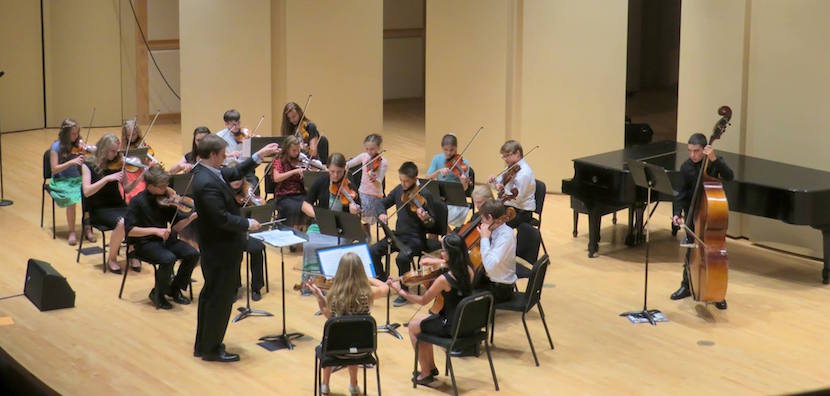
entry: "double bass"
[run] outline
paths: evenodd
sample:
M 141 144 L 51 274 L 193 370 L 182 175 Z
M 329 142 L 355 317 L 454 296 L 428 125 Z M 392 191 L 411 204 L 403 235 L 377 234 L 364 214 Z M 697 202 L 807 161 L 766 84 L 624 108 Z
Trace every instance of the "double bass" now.
M 728 204 L 722 181 L 707 174 L 709 158 L 705 156 L 699 173 L 687 218 L 693 220 L 686 229 L 693 228 L 698 242 L 691 252 L 687 267 L 690 290 L 695 301 L 706 302 L 720 302 L 725 300 L 728 276 L 728 258 L 725 240 L 728 224 Z M 715 124 L 708 143 L 710 146 L 723 135 L 732 115 L 731 107 L 721 106 L 717 112 L 721 117 Z

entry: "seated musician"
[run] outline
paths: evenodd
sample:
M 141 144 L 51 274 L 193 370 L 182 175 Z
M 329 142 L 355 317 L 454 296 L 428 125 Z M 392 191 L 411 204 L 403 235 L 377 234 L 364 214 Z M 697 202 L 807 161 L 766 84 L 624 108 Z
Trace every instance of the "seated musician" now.
M 710 158 L 707 170 L 707 175 L 727 181 L 732 180 L 734 176 L 733 172 L 723 158 L 716 155 L 712 146 L 708 145 L 706 136 L 700 133 L 695 133 L 688 139 L 688 146 L 689 158 L 682 165 L 680 171 L 683 180 L 673 204 L 673 224 L 678 227 L 683 221 L 683 217 L 688 214 L 700 170 L 704 157 Z M 687 271 L 691 250 L 687 250 L 682 279 L 680 288 L 671 295 L 671 300 L 678 300 L 691 296 Z M 722 310 L 728 308 L 725 300 L 715 304 L 717 308 Z M 684 245 L 693 243 L 691 236 L 687 235 Z
M 478 228 L 480 236 L 480 248 L 482 265 L 489 280 L 489 285 L 485 282 L 486 287 L 492 292 L 496 303 L 508 301 L 512 298 L 514 285 L 517 279 L 516 272 L 516 238 L 512 229 L 505 223 L 498 222 L 506 213 L 505 205 L 499 201 L 490 199 L 484 202 L 479 211 L 481 218 L 481 223 Z
M 251 280 L 251 297 L 254 301 L 258 301 L 262 299 L 261 289 L 265 285 L 264 278 L 264 253 L 265 245 L 261 240 L 251 237 L 247 238 L 244 251 L 249 254 L 250 259 L 249 263 Z M 243 182 L 247 181 L 247 176 L 243 179 L 242 174 L 230 172 L 221 172 L 223 177 L 236 195 L 238 204 L 246 206 L 256 206 L 264 204 L 260 198 L 252 191 L 253 187 L 249 184 Z M 243 288 L 241 272 L 244 270 L 240 267 L 237 285 L 238 288 Z M 248 188 L 247 192 L 242 191 L 243 188 Z
M 469 163 L 466 159 L 462 159 L 450 170 L 447 165 L 452 166 L 458 158 L 458 146 L 457 137 L 453 134 L 445 134 L 442 139 L 441 145 L 443 152 L 435 155 L 431 162 L 426 178 L 431 179 L 436 179 L 440 181 L 448 181 L 461 183 L 464 190 L 467 191 L 475 182 L 469 178 Z M 448 225 L 451 227 L 456 227 L 464 224 L 469 208 L 468 206 L 462 206 L 448 205 Z
M 178 163 L 169 169 L 169 174 L 175 174 L 180 172 L 185 173 L 189 173 L 198 160 L 196 152 L 198 145 L 204 137 L 211 133 L 207 127 L 201 126 L 194 129 L 192 140 L 192 149 L 182 157 Z
M 463 239 L 456 234 L 452 233 L 443 238 L 442 258 L 448 263 L 449 271 L 438 277 L 426 291 L 423 295 L 410 294 L 405 287 L 398 281 L 386 280 L 391 288 L 408 301 L 422 305 L 428 304 L 438 297 L 442 297 L 443 303 L 438 313 L 424 314 L 410 320 L 408 327 L 410 339 L 414 349 L 418 334 L 422 332 L 443 337 L 451 337 L 450 331 L 453 324 L 451 320 L 454 316 L 454 312 L 459 302 L 472 293 L 472 281 L 474 274 L 466 246 Z M 434 361 L 433 347 L 425 345 L 419 345 L 417 358 L 420 366 L 420 371 L 413 376 L 412 381 L 421 385 L 426 385 L 434 381 L 434 377 L 439 374 Z
M 518 224 L 529 222 L 536 207 L 535 196 L 536 185 L 534 174 L 527 161 L 523 160 L 524 154 L 521 144 L 514 140 L 509 140 L 502 145 L 500 150 L 502 157 L 508 168 L 516 164 L 519 170 L 514 173 L 509 171 L 498 177 L 490 177 L 489 182 L 496 185 L 500 199 L 506 195 L 511 197 L 505 200 L 505 205 L 513 207 L 516 211 L 516 216 L 506 224 L 515 229 Z
M 236 109 L 229 109 L 223 115 L 223 120 L 226 127 L 215 134 L 223 139 L 228 145 L 226 148 L 226 156 L 225 165 L 231 165 L 242 160 L 243 150 L 243 141 L 249 137 L 247 129 L 240 126 L 241 114 Z M 254 171 L 252 171 L 244 177 L 253 185 L 257 185 L 258 181 Z
M 189 304 L 190 300 L 181 293 L 189 284 L 192 272 L 199 259 L 199 252 L 187 243 L 178 239 L 177 233 L 196 219 L 197 213 L 192 208 L 189 215 L 180 214 L 175 205 L 171 205 L 171 196 L 176 194 L 169 187 L 170 175 L 159 166 L 153 166 L 145 173 L 146 189 L 131 200 L 125 221 L 125 228 L 139 257 L 149 263 L 158 265 L 155 278 L 155 285 L 149 296 L 157 308 L 171 310 L 172 306 L 165 296 L 170 296 L 177 304 Z M 179 269 L 172 281 L 174 264 L 178 260 L 182 260 Z M 167 227 L 171 223 L 172 230 Z
M 80 127 L 72 118 L 67 118 L 62 122 L 58 138 L 50 147 L 50 163 L 51 175 L 49 187 L 49 192 L 54 202 L 61 208 L 66 208 L 66 220 L 69 227 L 68 244 L 73 247 L 77 243 L 76 228 L 76 204 L 81 203 L 81 166 L 85 159 L 83 155 L 73 154 L 73 149 L 83 148 L 87 145 L 80 137 Z M 83 236 L 90 242 L 96 242 L 97 238 L 88 225 L 83 225 Z
M 348 183 L 348 178 L 345 177 L 346 173 L 346 160 L 342 153 L 333 153 L 328 160 L 328 170 L 327 174 L 322 175 L 315 180 L 308 191 L 305 200 L 302 204 L 302 212 L 311 219 L 315 218 L 314 207 L 324 208 L 336 211 L 342 211 L 354 214 L 359 214 L 361 210 L 360 203 L 360 198 L 356 192 Z M 355 203 L 350 202 L 344 206 L 341 196 L 345 194 Z M 350 196 L 349 192 L 355 193 Z
M 135 119 L 125 120 L 122 126 L 122 135 L 120 143 L 120 150 L 130 157 L 129 151 L 141 148 L 147 148 L 148 156 L 141 160 L 145 166 L 145 170 L 155 162 L 151 157 L 154 152 L 144 140 L 144 134 Z M 134 186 L 130 189 L 124 191 L 124 198 L 126 203 L 129 203 L 132 198 L 145 189 L 145 182 L 143 179 L 144 170 L 134 171 L 128 171 L 124 174 L 124 184 Z
M 428 208 L 433 207 L 433 197 L 424 190 L 419 194 L 426 203 L 422 208 L 415 209 L 414 200 L 405 207 L 402 207 L 408 197 L 415 194 L 419 188 L 417 183 L 418 169 L 414 162 L 407 161 L 401 165 L 398 171 L 400 183 L 385 197 L 378 201 L 372 211 L 379 214 L 377 219 L 385 224 L 388 219 L 385 211 L 394 205 L 398 208 L 396 225 L 394 235 L 398 241 L 410 249 L 409 254 L 398 253 L 395 260 L 400 274 L 408 272 L 411 268 L 412 257 L 423 250 L 426 242 L 427 224 L 431 218 Z M 376 273 L 381 280 L 385 280 L 389 275 L 383 270 L 381 258 L 387 253 L 388 245 L 385 238 L 372 245 L 370 250 L 375 267 Z M 402 306 L 409 302 L 400 295 L 394 301 L 394 306 Z M 391 251 L 398 251 L 398 247 L 392 244 Z
M 286 218 L 285 225 L 294 226 L 303 226 L 306 221 L 302 211 L 303 202 L 305 202 L 306 193 L 303 182 L 303 173 L 306 169 L 301 162 L 300 142 L 296 136 L 287 136 L 284 141 L 281 153 L 274 161 L 272 173 L 272 177 L 275 184 L 275 190 L 274 194 L 279 218 Z
M 131 183 L 124 183 L 123 158 L 119 153 L 119 140 L 114 134 L 105 134 L 96 144 L 97 150 L 94 156 L 82 165 L 82 190 L 84 197 L 84 210 L 90 214 L 90 224 L 95 225 L 101 225 L 109 227 L 112 231 L 109 240 L 109 244 L 107 265 L 110 271 L 117 274 L 121 274 L 121 268 L 117 261 L 119 247 L 125 236 L 124 227 L 124 220 L 127 210 L 127 205 L 120 190 L 122 183 L 124 192 L 130 192 L 142 178 L 137 178 Z M 136 271 L 140 271 L 140 263 L 133 259 L 132 268 Z
M 350 252 L 343 255 L 339 262 L 337 271 L 328 292 L 324 297 L 321 287 L 314 283 L 314 278 L 310 278 L 305 284 L 316 297 L 319 309 L 328 318 L 335 316 L 358 315 L 368 315 L 375 300 L 386 296 L 389 290 L 388 286 L 383 282 L 377 279 L 368 277 L 364 269 L 363 263 L 358 255 Z M 348 367 L 350 382 L 349 391 L 351 395 L 359 395 L 360 391 L 357 381 L 357 373 L 359 366 L 353 365 Z M 329 382 L 333 367 L 325 367 L 323 371 L 321 387 L 321 395 L 329 395 Z

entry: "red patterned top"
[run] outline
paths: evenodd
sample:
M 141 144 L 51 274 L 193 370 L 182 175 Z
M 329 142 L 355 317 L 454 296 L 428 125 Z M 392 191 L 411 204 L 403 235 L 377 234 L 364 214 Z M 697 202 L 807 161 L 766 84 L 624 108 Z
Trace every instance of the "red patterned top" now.
M 288 178 L 275 184 L 275 197 L 305 194 L 304 185 L 302 179 L 299 175 L 293 175 Z M 297 168 L 291 165 L 288 161 L 279 160 L 275 159 L 274 166 L 274 174 L 287 172 Z

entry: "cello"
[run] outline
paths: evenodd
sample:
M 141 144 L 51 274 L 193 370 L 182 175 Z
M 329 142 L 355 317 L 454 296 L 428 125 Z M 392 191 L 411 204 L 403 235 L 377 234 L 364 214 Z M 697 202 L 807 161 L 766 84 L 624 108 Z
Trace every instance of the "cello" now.
M 686 270 L 692 295 L 695 301 L 706 302 L 720 302 L 725 300 L 728 277 L 728 258 L 725 240 L 728 224 L 728 204 L 722 181 L 707 174 L 709 158 L 705 156 L 699 173 L 687 218 L 693 220 L 687 229 L 695 228 L 694 235 L 698 242 L 691 252 Z M 717 112 L 721 117 L 715 124 L 707 145 L 711 145 L 723 135 L 732 115 L 731 107 L 721 106 Z

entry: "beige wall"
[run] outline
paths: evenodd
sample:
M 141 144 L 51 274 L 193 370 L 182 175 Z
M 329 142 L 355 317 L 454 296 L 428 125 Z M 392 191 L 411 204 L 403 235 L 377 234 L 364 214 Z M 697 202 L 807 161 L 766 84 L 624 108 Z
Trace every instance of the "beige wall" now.
M 332 0 L 310 2 L 298 0 L 289 0 L 285 5 L 285 34 L 284 55 L 277 53 L 274 59 L 285 56 L 285 97 L 274 97 L 275 116 L 281 116 L 282 106 L 289 100 L 297 102 L 302 106 L 309 94 L 314 95 L 307 116 L 316 123 L 321 133 L 329 139 L 331 152 L 339 151 L 350 157 L 362 150 L 362 139 L 369 133 L 382 131 L 382 2 L 378 0 L 351 2 Z M 325 27 L 308 29 L 311 20 L 314 26 Z M 273 32 L 280 27 L 272 27 Z
M 181 108 L 181 102 L 172 93 L 153 64 L 149 59 L 149 110 L 153 115 L 157 111 L 161 111 L 162 114 L 179 113 Z M 164 74 L 164 76 L 176 92 L 180 91 L 180 50 L 154 50 L 153 54 L 159 67 Z
M 181 89 L 182 145 L 184 151 L 190 147 L 191 132 L 196 126 L 204 125 L 215 131 L 223 128 L 222 114 L 231 107 L 241 111 L 243 126 L 254 127 L 261 114 L 271 120 L 271 59 L 270 0 L 247 1 L 242 8 L 237 3 L 218 0 L 181 0 L 179 12 Z M 265 134 L 271 131 L 260 130 Z
M 426 163 L 440 150 L 440 140 L 445 133 L 454 132 L 458 137 L 460 146 L 464 147 L 480 125 L 485 127 L 464 157 L 470 161 L 480 180 L 503 169 L 498 150 L 507 135 L 508 53 L 512 36 L 512 11 L 513 3 L 500 0 L 468 0 L 456 1 L 428 0 L 426 8 L 426 93 L 425 97 Z
M 5 0 L 0 3 L 0 69 L 6 73 L 0 80 L 0 131 L 9 131 L 39 128 L 43 127 L 43 90 L 40 21 L 40 2 L 28 0 Z
M 383 99 L 411 98 L 422 98 L 424 93 L 424 37 L 400 37 L 392 35 L 383 39 Z M 393 32 L 397 29 L 424 29 L 424 8 L 425 0 L 383 0 L 383 30 Z
M 64 117 L 73 117 L 82 124 L 86 124 L 92 108 L 96 107 L 94 126 L 120 125 L 122 117 L 121 100 L 121 62 L 119 40 L 119 3 L 114 0 L 82 0 L 74 1 L 46 0 L 44 4 L 44 29 L 46 56 L 47 123 L 51 127 L 57 127 Z
M 622 148 L 625 101 L 626 67 L 627 1 L 609 2 L 601 0 L 524 0 L 523 31 L 523 61 L 521 95 L 521 141 L 526 150 L 537 144 L 542 147 L 529 160 L 537 178 L 546 182 L 550 191 L 560 191 L 562 179 L 573 177 L 572 159 L 579 157 Z
M 175 39 L 179 37 L 179 0 L 147 0 L 147 31 L 145 32 L 148 40 Z
M 753 0 L 751 7 L 751 26 L 747 111 L 746 155 L 754 156 L 822 170 L 830 171 L 826 149 L 830 144 L 828 129 L 830 122 L 830 80 L 827 75 L 830 68 L 830 52 L 827 47 L 830 36 L 830 2 L 819 0 L 796 0 L 785 2 Z M 778 221 L 754 217 L 747 217 L 748 238 L 759 243 L 781 247 L 781 243 L 799 247 L 786 249 L 821 257 L 822 249 L 820 233 L 811 228 L 791 226 Z

